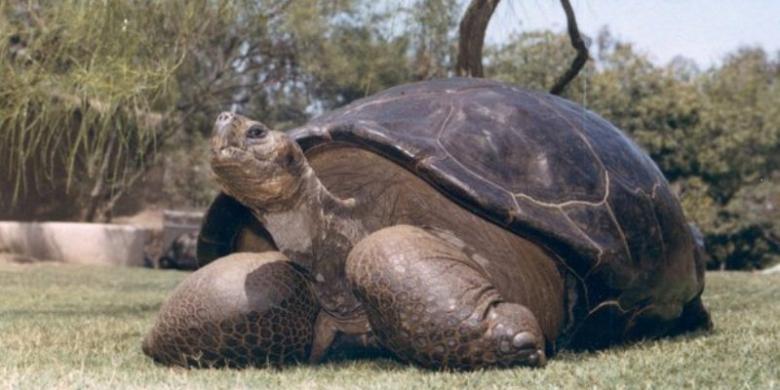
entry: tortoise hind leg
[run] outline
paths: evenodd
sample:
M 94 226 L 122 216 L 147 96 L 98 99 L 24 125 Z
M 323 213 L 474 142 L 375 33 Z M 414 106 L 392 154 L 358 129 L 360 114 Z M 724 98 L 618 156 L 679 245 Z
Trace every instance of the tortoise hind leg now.
M 305 361 L 309 354 L 313 340 L 315 320 L 320 308 L 310 289 L 305 273 L 278 252 L 238 253 L 217 260 L 192 274 L 180 284 L 160 310 L 156 323 L 143 342 L 143 352 L 159 363 L 170 365 L 205 367 L 228 366 L 232 367 L 273 365 L 294 361 Z
M 400 225 L 375 232 L 358 243 L 349 255 L 346 267 L 347 277 L 354 291 L 365 307 L 373 330 L 383 344 L 401 358 L 427 367 L 464 369 L 521 364 L 536 366 L 545 364 L 545 343 L 543 334 L 533 313 L 521 304 L 505 302 L 484 273 L 474 266 L 463 252 L 448 242 L 422 229 L 410 226 Z

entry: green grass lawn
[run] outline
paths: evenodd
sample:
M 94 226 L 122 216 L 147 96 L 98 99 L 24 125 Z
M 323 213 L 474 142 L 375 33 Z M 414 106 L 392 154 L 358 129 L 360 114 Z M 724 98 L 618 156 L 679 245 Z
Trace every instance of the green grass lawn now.
M 595 353 L 563 353 L 552 359 L 546 368 L 537 370 L 524 368 L 457 373 L 429 372 L 386 359 L 333 361 L 317 366 L 295 366 L 284 369 L 208 370 L 172 369 L 155 365 L 141 353 L 140 344 L 162 301 L 186 273 L 140 269 L 110 268 L 47 264 L 30 265 L 0 264 L 0 388 L 359 388 L 449 388 L 458 387 L 498 388 L 593 388 L 767 388 L 780 387 L 780 277 L 745 273 L 709 273 L 705 300 L 713 314 L 716 330 L 712 333 L 645 342 Z

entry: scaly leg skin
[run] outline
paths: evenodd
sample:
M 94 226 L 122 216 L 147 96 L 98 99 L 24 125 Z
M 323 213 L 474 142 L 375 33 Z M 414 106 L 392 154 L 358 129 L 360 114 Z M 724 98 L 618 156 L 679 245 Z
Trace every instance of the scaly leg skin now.
M 181 283 L 160 310 L 156 323 L 143 342 L 143 352 L 159 363 L 189 367 L 233 367 L 277 365 L 293 361 L 305 361 L 311 352 L 315 321 L 320 308 L 311 290 L 305 273 L 277 251 L 260 253 L 238 253 L 216 260 L 191 275 Z
M 518 303 L 505 302 L 484 273 L 461 251 L 446 241 L 420 228 L 404 225 L 399 225 L 375 232 L 359 242 L 349 255 L 346 267 L 347 277 L 355 293 L 365 306 L 372 327 L 380 342 L 402 359 L 430 368 L 474 369 L 483 367 L 516 365 L 543 366 L 545 361 L 543 334 L 533 313 Z

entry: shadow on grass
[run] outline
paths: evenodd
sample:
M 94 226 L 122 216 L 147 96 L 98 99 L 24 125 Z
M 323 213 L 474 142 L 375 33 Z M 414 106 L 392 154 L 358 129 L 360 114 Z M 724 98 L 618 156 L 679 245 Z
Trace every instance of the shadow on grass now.
M 283 371 L 293 368 L 312 368 L 317 370 L 336 371 L 352 370 L 356 366 L 362 366 L 367 369 L 381 371 L 419 370 L 425 372 L 469 373 L 474 370 L 438 369 L 429 369 L 399 360 L 389 351 L 385 349 L 375 349 L 356 348 L 352 349 L 343 349 L 327 354 L 319 365 L 310 365 L 304 362 L 294 363 L 288 366 L 264 367 L 261 368 Z M 678 335 L 651 339 L 641 339 L 627 343 L 614 345 L 610 347 L 592 350 L 564 350 L 552 357 L 549 362 L 579 363 L 604 360 L 606 354 L 611 354 L 643 350 L 661 343 L 683 344 L 691 340 L 712 335 L 716 332 L 712 330 L 699 330 Z M 523 368 L 530 370 L 541 369 L 546 369 L 519 366 L 482 368 L 475 371 L 499 371 Z
M 565 349 L 552 357 L 551 361 L 572 362 L 580 362 L 598 359 L 603 359 L 603 355 L 607 353 L 613 354 L 620 352 L 626 352 L 637 351 L 660 344 L 683 344 L 702 337 L 711 337 L 717 333 L 717 329 L 702 329 L 670 336 L 664 336 L 656 338 L 649 338 L 639 339 L 598 349 Z

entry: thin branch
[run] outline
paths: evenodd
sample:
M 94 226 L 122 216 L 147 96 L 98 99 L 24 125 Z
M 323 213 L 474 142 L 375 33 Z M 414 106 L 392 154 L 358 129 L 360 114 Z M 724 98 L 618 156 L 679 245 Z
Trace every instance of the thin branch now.
M 587 61 L 589 57 L 588 50 L 580 34 L 574 13 L 569 0 L 560 0 L 566 15 L 568 29 L 568 33 L 572 45 L 577 52 L 577 55 L 566 72 L 560 77 L 550 91 L 551 94 L 560 95 L 569 83 L 576 77 Z
M 96 220 L 105 223 L 111 222 L 112 216 L 112 212 L 117 202 L 132 189 L 134 185 L 137 181 L 148 173 L 148 169 L 138 169 L 131 174 L 130 176 L 123 179 L 122 185 L 115 185 L 108 191 L 103 194 L 108 197 L 98 206 L 93 214 L 93 221 Z
M 484 43 L 485 32 L 492 15 L 500 0 L 472 0 L 467 9 L 460 23 L 459 30 L 459 34 L 458 53 L 456 67 L 456 74 L 460 76 L 479 77 L 483 77 L 484 73 L 482 63 L 482 51 Z
M 89 195 L 88 206 L 82 219 L 87 222 L 94 222 L 97 215 L 101 199 L 104 194 L 105 188 L 105 183 L 107 179 L 110 162 L 109 156 L 113 153 L 114 146 L 116 139 L 116 131 L 111 131 L 109 135 L 109 140 L 105 148 L 100 166 L 96 176 L 96 180 Z

